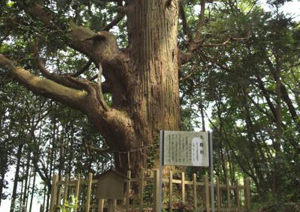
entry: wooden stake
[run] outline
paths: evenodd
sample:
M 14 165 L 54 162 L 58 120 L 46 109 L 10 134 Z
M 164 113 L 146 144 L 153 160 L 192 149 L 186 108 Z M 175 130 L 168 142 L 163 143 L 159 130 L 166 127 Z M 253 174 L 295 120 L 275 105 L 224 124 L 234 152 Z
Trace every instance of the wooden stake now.
M 154 212 L 160 212 L 159 209 L 159 203 L 160 205 L 159 198 L 159 172 L 158 170 L 154 170 L 154 210 L 153 208 Z
M 220 191 L 219 177 L 217 177 L 216 180 L 216 186 L 217 200 L 217 211 L 220 212 L 221 208 L 221 201 L 222 203 Z
M 99 199 L 98 202 L 98 212 L 103 212 L 104 200 L 103 199 Z
M 185 196 L 185 174 L 183 171 L 181 174 L 181 182 L 182 186 L 181 184 L 182 188 L 182 202 L 184 205 L 186 201 L 184 200 L 186 199 Z
M 240 212 L 241 210 L 240 203 L 240 199 L 239 184 L 237 180 L 236 182 L 236 186 L 235 190 L 236 196 L 236 203 L 237 211 Z
M 91 194 L 92 182 L 93 178 L 93 174 L 91 173 L 89 173 L 87 184 L 87 192 L 86 196 L 87 194 L 86 203 L 86 212 L 90 212 L 90 208 Z
M 127 172 L 127 176 L 128 180 L 127 178 L 126 193 L 126 212 L 129 212 L 129 201 L 130 195 L 131 179 L 131 171 L 129 171 Z
M 69 178 L 69 174 L 66 174 L 65 179 L 64 195 L 63 201 L 63 205 L 65 205 L 67 201 L 68 197 L 68 190 Z
M 197 180 L 195 172 L 193 175 L 193 189 L 194 203 L 194 208 L 196 211 L 197 207 L 197 184 L 196 186 Z
M 245 204 L 246 212 L 250 212 L 250 183 L 248 177 L 244 182 L 245 192 L 244 190 L 245 200 Z
M 142 169 L 141 173 L 140 182 L 140 197 L 139 195 L 140 199 L 140 204 L 139 202 L 140 207 L 140 211 L 143 212 L 143 201 L 144 187 L 144 172 Z
M 173 188 L 173 174 L 171 170 L 169 173 L 169 211 L 172 212 L 172 204 L 173 206 L 172 202 Z
M 227 179 L 226 183 L 226 187 L 227 201 L 227 208 L 229 211 L 230 208 L 230 204 L 231 206 L 230 201 L 230 189 L 229 180 Z
M 205 194 L 205 207 L 207 212 L 211 211 L 210 210 L 209 195 L 209 187 L 208 176 L 204 176 L 204 180 Z
M 50 208 L 50 212 L 55 212 L 55 205 L 56 199 L 57 187 L 58 175 L 55 174 L 52 179 L 51 195 Z
M 79 205 L 79 199 L 80 185 L 80 174 L 78 174 L 77 177 L 75 188 L 75 201 L 77 201 L 77 207 L 75 207 L 74 212 L 77 212 Z

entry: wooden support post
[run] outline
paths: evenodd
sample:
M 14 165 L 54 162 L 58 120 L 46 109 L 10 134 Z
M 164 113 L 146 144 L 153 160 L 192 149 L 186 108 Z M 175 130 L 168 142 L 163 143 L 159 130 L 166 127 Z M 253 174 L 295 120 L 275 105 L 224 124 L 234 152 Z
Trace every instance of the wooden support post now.
M 160 205 L 159 198 L 159 188 L 160 190 L 159 185 L 159 172 L 158 170 L 154 170 L 154 206 L 153 211 L 156 212 L 160 212 L 159 209 L 159 203 Z
M 183 171 L 181 174 L 181 179 L 182 193 L 182 203 L 185 204 L 186 203 L 185 198 L 186 200 L 185 195 L 185 174 Z
M 217 177 L 216 180 L 216 186 L 217 200 L 217 212 L 220 212 L 221 210 L 221 204 L 222 200 L 221 199 L 220 188 L 219 177 Z
M 144 187 L 144 170 L 141 171 L 140 184 L 140 190 L 139 194 L 140 192 L 139 196 L 140 204 L 139 202 L 140 207 L 140 211 L 143 212 L 143 203 Z
M 209 191 L 209 187 L 208 176 L 204 176 L 204 180 L 205 194 L 205 208 L 207 212 L 211 211 L 210 210 L 210 203 L 209 199 L 210 201 L 209 196 L 210 198 Z
M 55 212 L 55 204 L 56 200 L 57 188 L 58 175 L 54 175 L 52 179 L 51 195 L 50 208 L 50 212 Z
M 103 212 L 104 202 L 104 200 L 103 199 L 99 199 L 98 202 L 98 212 Z
M 116 210 L 114 202 L 116 200 L 108 199 L 108 212 L 115 212 Z
M 245 189 L 244 191 L 245 203 L 245 208 L 246 212 L 250 212 L 250 183 L 248 178 L 244 181 L 244 185 Z
M 171 170 L 169 173 L 169 211 L 172 212 L 172 208 L 173 204 L 172 202 L 173 190 L 173 174 Z
M 76 182 L 75 187 L 75 195 L 74 197 L 76 202 L 77 200 L 77 205 L 74 210 L 74 212 L 77 212 L 79 205 L 79 199 L 80 185 L 80 173 L 79 175 L 78 173 Z
M 126 189 L 126 212 L 129 212 L 130 194 L 131 180 L 131 171 L 129 171 L 127 172 L 127 176 L 128 180 L 127 178 Z
M 115 198 L 113 201 L 113 212 L 116 212 L 117 210 L 117 200 Z
M 236 203 L 236 208 L 238 212 L 242 211 L 241 210 L 240 201 L 240 196 L 239 185 L 238 181 L 236 181 L 235 190 L 235 195 L 236 193 L 235 197 Z
M 68 193 L 69 179 L 69 174 L 66 174 L 65 179 L 64 195 L 63 201 L 63 205 L 65 205 L 68 199 Z
M 87 192 L 86 196 L 87 194 L 86 201 L 86 210 L 84 211 L 88 212 L 90 211 L 90 207 L 91 195 L 92 182 L 93 178 L 93 174 L 91 173 L 90 172 L 88 176 L 87 187 Z
M 197 178 L 195 172 L 193 175 L 193 196 L 194 202 L 193 200 L 194 204 L 194 208 L 196 211 L 197 207 L 197 187 L 196 182 L 197 184 Z
M 230 201 L 231 201 L 230 198 L 230 193 L 231 195 L 230 188 L 229 181 L 227 178 L 226 184 L 226 188 L 227 202 L 227 208 L 229 212 L 230 208 L 230 204 L 231 206 Z

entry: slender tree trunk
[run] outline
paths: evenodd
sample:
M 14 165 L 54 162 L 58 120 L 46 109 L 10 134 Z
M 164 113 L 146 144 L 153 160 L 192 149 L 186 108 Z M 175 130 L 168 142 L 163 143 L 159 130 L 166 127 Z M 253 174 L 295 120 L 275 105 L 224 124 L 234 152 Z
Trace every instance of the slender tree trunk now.
M 52 127 L 53 125 L 52 134 L 52 148 L 50 150 L 50 164 L 49 177 L 51 180 L 54 173 L 55 162 L 54 158 L 56 153 L 55 145 L 56 147 L 56 134 L 57 130 L 56 125 L 56 121 L 55 117 L 53 121 L 52 119 Z M 49 211 L 50 195 L 51 188 L 47 187 L 47 194 L 45 212 Z
M 17 158 L 17 162 L 15 174 L 14 181 L 13 190 L 12 194 L 11 203 L 10 212 L 14 212 L 16 205 L 17 189 L 19 179 L 20 165 L 22 153 L 23 148 L 23 144 L 20 144 L 18 147 Z
M 1 174 L 0 181 L 0 206 L 1 206 L 3 191 L 3 189 L 5 180 L 5 176 L 6 172 L 3 171 Z
M 274 144 L 275 153 L 274 180 L 273 185 L 274 193 L 279 196 L 279 186 L 281 178 L 281 173 L 278 172 L 277 169 L 281 170 L 282 165 L 279 161 L 281 157 L 281 146 L 282 128 L 281 126 L 282 118 L 281 106 L 282 108 L 281 100 L 282 102 L 281 86 L 280 71 L 281 70 L 277 69 L 274 74 L 275 75 L 276 85 L 276 106 L 277 104 L 276 111 L 277 116 L 276 131 L 276 138 Z
M 7 172 L 8 155 L 9 154 L 4 154 L 6 155 L 2 156 L 3 158 L 3 167 L 1 167 L 0 185 L 0 207 L 1 205 L 2 199 L 4 187 L 5 179 L 5 175 Z M 4 148 L 6 148 L 5 146 Z
M 29 211 L 27 210 L 28 206 L 29 197 L 31 185 L 31 179 L 33 171 L 33 169 L 31 169 L 29 175 L 29 179 L 28 180 L 29 182 L 28 183 L 26 195 L 25 208 L 25 212 Z
M 33 211 L 32 210 L 33 201 L 34 197 L 35 187 L 36 177 L 36 173 L 34 170 L 34 175 L 33 182 L 31 190 L 31 196 L 30 201 L 29 212 Z M 44 206 L 44 203 L 43 204 Z
M 25 206 L 28 198 L 28 194 L 27 194 L 29 189 L 28 186 L 28 181 L 30 181 L 30 177 L 29 173 L 31 158 L 31 153 L 28 149 L 28 154 L 26 167 L 25 182 L 23 198 L 22 202 L 23 206 Z M 26 208 L 23 208 L 22 211 L 25 212 L 26 210 Z
M 24 186 L 24 179 L 22 179 L 21 183 L 21 187 L 19 195 L 19 211 L 22 211 L 23 209 L 23 200 L 22 202 L 23 198 L 24 190 L 23 192 Z M 24 172 L 24 168 L 23 166 L 23 170 Z

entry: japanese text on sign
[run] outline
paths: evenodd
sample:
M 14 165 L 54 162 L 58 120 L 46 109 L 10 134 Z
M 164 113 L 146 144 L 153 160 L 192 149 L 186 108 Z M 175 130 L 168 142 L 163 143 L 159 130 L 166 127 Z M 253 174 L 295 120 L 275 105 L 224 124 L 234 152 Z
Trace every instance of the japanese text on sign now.
M 190 166 L 209 166 L 208 138 L 208 134 L 205 132 L 193 132 L 171 131 L 164 131 L 163 144 L 163 165 L 167 165 Z

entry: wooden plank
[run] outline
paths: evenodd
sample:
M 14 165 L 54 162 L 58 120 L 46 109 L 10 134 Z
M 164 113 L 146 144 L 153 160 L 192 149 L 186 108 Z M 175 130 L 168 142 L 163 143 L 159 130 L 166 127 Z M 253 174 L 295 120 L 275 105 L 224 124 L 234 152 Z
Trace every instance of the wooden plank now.
M 51 195 L 50 206 L 50 212 L 55 212 L 55 205 L 56 199 L 57 187 L 58 175 L 54 175 L 52 179 Z
M 143 210 L 143 203 L 144 187 L 144 170 L 141 171 L 140 183 L 139 192 L 140 190 L 139 195 L 139 199 L 140 211 L 142 212 Z
M 181 181 L 182 193 L 181 191 L 182 198 L 182 202 L 185 206 L 186 201 L 184 200 L 186 200 L 185 195 L 185 174 L 183 171 L 181 174 Z
M 80 185 L 80 174 L 78 174 L 77 177 L 75 188 L 75 193 L 74 197 L 76 202 L 77 200 L 77 207 L 75 207 L 74 212 L 77 212 L 79 203 L 79 199 Z
M 207 212 L 211 211 L 210 210 L 209 195 L 210 197 L 209 192 L 209 187 L 208 176 L 204 176 L 204 180 L 205 194 L 205 208 Z
M 153 211 L 156 212 L 160 212 L 159 209 L 159 203 L 160 205 L 159 200 L 159 172 L 158 170 L 154 170 L 154 206 Z
M 197 181 L 197 177 L 195 173 L 193 175 L 193 192 L 194 206 L 195 211 L 197 208 L 197 183 L 196 185 Z
M 226 184 L 226 188 L 227 202 L 227 209 L 230 209 L 230 188 L 229 181 L 227 178 Z
M 129 200 L 130 196 L 130 192 L 131 182 L 131 171 L 129 171 L 127 172 L 127 176 L 128 180 L 127 178 L 126 189 L 126 212 L 129 212 L 129 206 L 130 200 L 129 202 L 130 198 Z
M 89 212 L 90 208 L 91 194 L 92 185 L 93 175 L 92 173 L 89 173 L 88 177 L 87 190 L 86 203 L 86 207 L 85 211 L 88 212 Z
M 236 182 L 235 194 L 236 208 L 238 212 L 242 211 L 241 210 L 240 201 L 240 193 L 238 179 Z
M 217 211 L 220 212 L 221 210 L 221 204 L 222 200 L 221 199 L 220 188 L 219 177 L 217 177 L 216 180 L 216 188 L 217 202 Z
M 98 205 L 97 209 L 98 207 L 98 212 L 103 212 L 104 202 L 104 200 L 103 199 L 99 199 L 98 201 Z
M 68 199 L 68 192 L 69 178 L 69 174 L 66 174 L 65 179 L 64 193 L 63 204 L 64 205 L 65 205 Z
M 172 208 L 173 204 L 172 200 L 173 194 L 173 174 L 171 170 L 169 173 L 169 211 L 172 212 Z
M 245 192 L 244 190 L 245 200 L 245 206 L 246 212 L 250 212 L 250 182 L 248 178 L 244 181 Z

